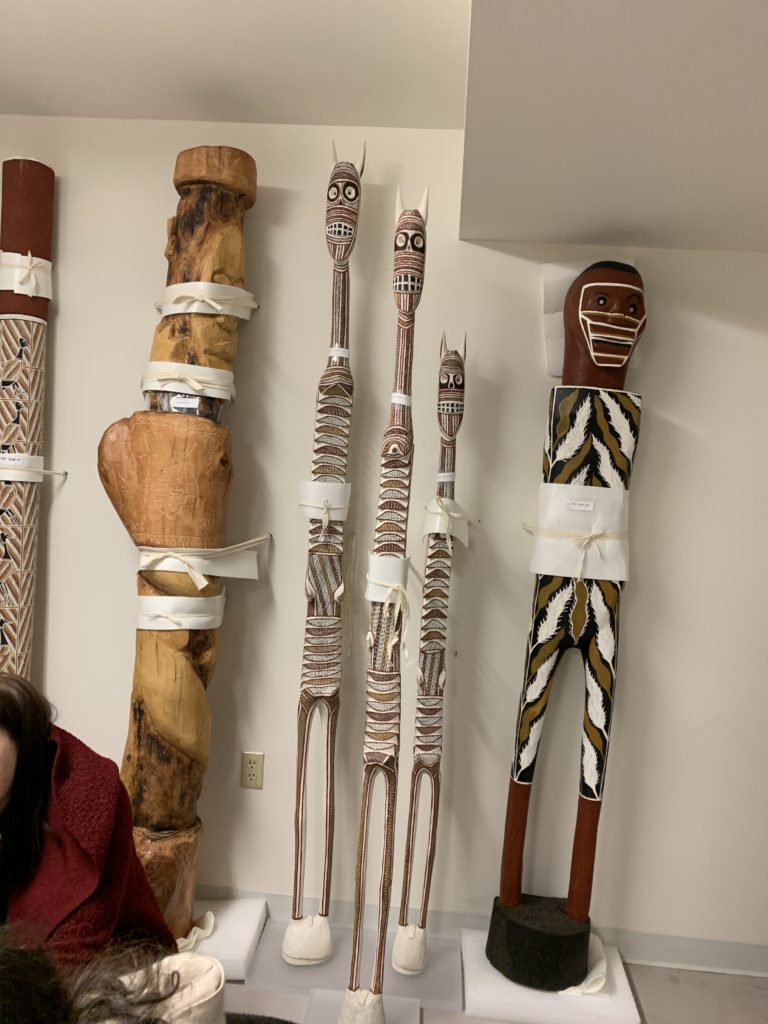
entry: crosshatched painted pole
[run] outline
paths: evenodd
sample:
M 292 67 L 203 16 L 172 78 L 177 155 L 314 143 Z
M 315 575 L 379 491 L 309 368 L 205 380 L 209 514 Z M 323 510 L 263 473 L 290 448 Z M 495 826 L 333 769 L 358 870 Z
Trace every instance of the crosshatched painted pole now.
M 29 678 L 32 656 L 43 445 L 43 422 L 47 325 L 51 286 L 51 263 L 53 222 L 54 170 L 35 160 L 13 159 L 2 164 L 2 207 L 0 215 L 0 670 Z
M 447 349 L 443 335 L 438 377 L 437 416 L 440 434 L 440 450 L 435 498 L 428 504 L 424 533 L 427 538 L 421 618 L 418 682 L 413 755 L 399 925 L 392 956 L 392 967 L 399 972 L 408 975 L 420 973 L 426 967 L 426 924 L 436 849 L 437 829 L 440 802 L 444 691 L 446 680 L 446 645 L 451 574 L 455 541 L 467 544 L 467 521 L 455 499 L 456 439 L 463 420 L 465 384 L 464 354 Z M 430 808 L 422 887 L 417 924 L 409 924 L 409 901 L 413 870 L 421 784 L 428 786 Z
M 369 556 L 366 597 L 371 602 L 363 764 L 363 788 L 355 883 L 355 909 L 350 979 L 340 1019 L 345 1024 L 357 1021 L 383 1021 L 382 992 L 386 934 L 391 894 L 400 725 L 401 649 L 407 619 L 407 573 L 406 545 L 414 445 L 411 406 L 415 313 L 423 291 L 426 249 L 427 194 L 418 209 L 403 210 L 399 190 L 395 228 L 393 289 L 397 311 L 397 333 L 393 392 L 381 449 L 379 500 L 372 552 Z M 360 989 L 359 983 L 369 822 L 373 787 L 379 777 L 385 786 L 384 833 L 376 947 L 370 989 Z
M 317 391 L 313 454 L 312 479 L 300 485 L 300 506 L 310 522 L 305 589 L 307 600 L 298 719 L 294 870 L 292 918 L 283 937 L 282 956 L 293 965 L 309 965 L 327 961 L 333 950 L 328 918 L 331 888 L 335 797 L 334 787 L 335 741 L 339 711 L 344 641 L 341 608 L 344 591 L 344 527 L 349 505 L 349 486 L 346 481 L 354 382 L 350 366 L 349 327 L 349 260 L 356 238 L 361 196 L 361 183 L 365 152 L 359 170 L 349 161 L 335 161 L 327 188 L 325 228 L 326 239 L 333 266 L 331 345 Z M 303 911 L 306 842 L 306 804 L 307 760 L 311 727 L 325 713 L 325 769 L 323 880 L 318 914 L 305 917 Z

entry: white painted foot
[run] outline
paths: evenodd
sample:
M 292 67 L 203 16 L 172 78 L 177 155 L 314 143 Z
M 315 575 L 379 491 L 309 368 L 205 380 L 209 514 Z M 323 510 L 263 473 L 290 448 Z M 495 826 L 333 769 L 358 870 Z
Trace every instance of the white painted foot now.
M 290 921 L 283 936 L 282 951 L 283 959 L 290 964 L 300 966 L 319 964 L 325 962 L 331 957 L 333 950 L 331 933 L 328 918 L 319 914 Z
M 423 972 L 426 966 L 426 930 L 413 924 L 403 926 L 399 925 L 393 948 L 392 959 L 392 966 L 395 971 L 405 975 L 415 975 Z
M 364 988 L 353 991 L 347 990 L 339 1019 L 339 1024 L 385 1024 L 382 994 L 374 994 Z

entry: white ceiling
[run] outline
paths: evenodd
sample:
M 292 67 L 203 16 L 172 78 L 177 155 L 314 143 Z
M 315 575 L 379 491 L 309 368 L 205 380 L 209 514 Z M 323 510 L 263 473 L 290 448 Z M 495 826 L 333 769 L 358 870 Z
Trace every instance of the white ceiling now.
M 464 239 L 768 251 L 768 130 L 768 0 L 471 0 L 460 0 L 136 0 L 33 0 L 5 5 L 0 70 L 0 113 L 282 123 L 466 129 L 460 235 Z
M 470 46 L 461 222 L 461 238 L 529 242 L 588 243 L 727 250 L 768 250 L 768 1 L 759 0 L 473 0 Z
M 0 66 L 0 113 L 12 114 L 436 128 L 463 127 L 470 0 L 198 0 L 19 0 L 3 5 L 3 44 Z

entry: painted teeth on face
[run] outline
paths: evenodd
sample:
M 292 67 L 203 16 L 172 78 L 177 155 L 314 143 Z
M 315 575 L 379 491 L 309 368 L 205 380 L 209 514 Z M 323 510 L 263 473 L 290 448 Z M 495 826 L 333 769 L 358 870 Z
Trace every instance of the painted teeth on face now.
M 327 234 L 329 238 L 338 239 L 351 239 L 354 233 L 352 226 L 342 222 L 337 222 L 327 225 Z
M 397 274 L 393 280 L 393 286 L 395 291 L 403 293 L 408 293 L 421 292 L 423 287 L 423 280 L 420 276 L 412 274 Z

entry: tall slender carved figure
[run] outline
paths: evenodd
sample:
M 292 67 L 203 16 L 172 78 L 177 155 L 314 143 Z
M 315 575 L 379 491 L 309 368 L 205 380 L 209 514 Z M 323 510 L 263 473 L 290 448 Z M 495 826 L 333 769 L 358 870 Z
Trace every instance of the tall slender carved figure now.
M 43 475 L 43 417 L 47 323 L 51 286 L 54 173 L 48 166 L 33 160 L 13 159 L 2 164 L 2 212 L 0 227 L 0 671 L 16 673 L 29 679 L 31 663 L 40 499 L 39 490 Z
M 180 197 L 176 214 L 168 223 L 168 284 L 158 308 L 161 314 L 143 384 L 149 409 L 109 426 L 99 445 L 99 473 L 106 492 L 139 551 L 136 651 L 129 729 L 121 773 L 131 798 L 137 849 L 171 929 L 177 937 L 187 933 L 191 924 L 196 870 L 202 832 L 196 808 L 208 759 L 211 726 L 206 691 L 215 666 L 225 596 L 219 576 L 255 576 L 253 541 L 224 549 L 228 493 L 232 474 L 229 430 L 218 422 L 222 406 L 231 396 L 238 320 L 250 317 L 254 297 L 244 290 L 243 218 L 256 195 L 256 167 L 248 153 L 226 147 L 198 147 L 178 155 L 173 180 Z
M 443 698 L 446 676 L 446 645 L 450 585 L 454 540 L 467 541 L 467 523 L 461 508 L 454 499 L 456 467 L 456 438 L 463 419 L 465 378 L 464 354 L 447 349 L 444 335 L 441 344 L 437 412 L 440 435 L 440 447 L 436 497 L 428 506 L 424 531 L 427 541 L 422 602 L 417 702 L 407 830 L 399 927 L 393 950 L 392 963 L 394 969 L 405 974 L 419 974 L 426 965 L 426 923 L 435 854 L 440 794 L 440 773 L 442 754 Z M 417 926 L 408 924 L 409 901 L 420 792 L 422 780 L 430 787 L 430 815 L 421 900 Z
M 363 764 L 363 790 L 356 870 L 352 960 L 349 984 L 341 1014 L 341 1021 L 383 1021 L 382 991 L 386 935 L 391 892 L 400 726 L 401 645 L 408 618 L 406 545 L 414 442 L 411 412 L 412 370 L 415 315 L 423 289 L 426 247 L 427 192 L 418 209 L 404 210 L 398 189 L 394 245 L 393 287 L 397 312 L 397 333 L 394 382 L 388 423 L 383 436 L 379 496 L 373 550 L 369 555 L 366 598 L 371 602 Z M 365 892 L 368 828 L 373 785 L 378 775 L 385 785 L 385 819 L 376 950 L 370 991 L 358 988 Z
M 334 829 L 334 770 L 336 729 L 339 711 L 343 641 L 341 606 L 344 589 L 344 523 L 348 513 L 350 485 L 346 483 L 348 449 L 354 385 L 349 356 L 349 259 L 356 239 L 365 151 L 358 171 L 352 163 L 335 161 L 327 190 L 326 215 L 326 239 L 333 265 L 332 331 L 328 359 L 317 389 L 312 479 L 300 485 L 300 505 L 310 521 L 308 557 L 305 584 L 307 606 L 299 703 L 295 825 L 295 852 L 292 918 L 283 937 L 282 955 L 287 962 L 298 965 L 318 963 L 328 959 L 333 951 L 328 919 L 331 884 Z M 325 833 L 322 889 L 318 915 L 303 916 L 307 757 L 311 727 L 320 708 L 326 710 L 324 823 Z
M 550 401 L 539 510 L 531 568 L 536 575 L 533 610 L 517 724 L 505 828 L 500 897 L 495 900 L 486 951 L 489 959 L 507 977 L 531 987 L 554 990 L 577 984 L 586 976 L 590 905 L 598 824 L 605 778 L 617 665 L 619 604 L 623 584 L 628 578 L 628 489 L 639 432 L 641 396 L 623 390 L 629 360 L 646 323 L 642 277 L 629 265 L 608 261 L 594 264 L 575 279 L 567 293 L 564 312 L 565 352 L 562 386 L 554 387 Z M 530 794 L 543 722 L 557 666 L 566 650 L 576 648 L 583 658 L 586 684 L 582 739 L 581 780 L 567 902 L 522 893 L 523 855 Z

